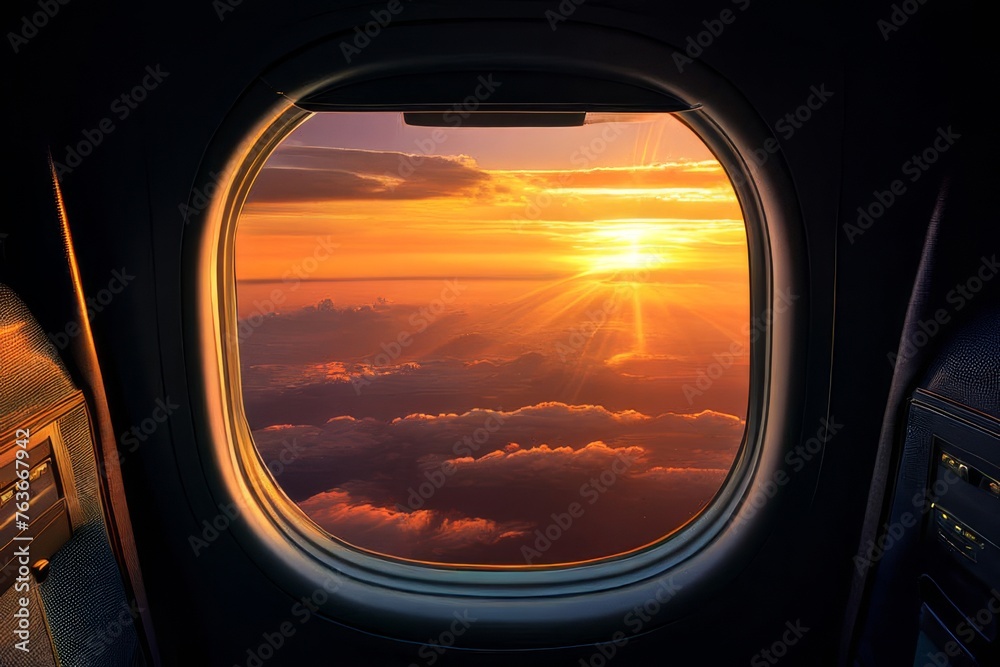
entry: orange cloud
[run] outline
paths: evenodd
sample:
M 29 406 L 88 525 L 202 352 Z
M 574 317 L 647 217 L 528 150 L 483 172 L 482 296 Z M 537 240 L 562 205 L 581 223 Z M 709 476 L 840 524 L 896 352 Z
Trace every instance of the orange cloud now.
M 479 517 L 447 516 L 437 511 L 423 509 L 407 512 L 353 498 L 349 492 L 336 488 L 311 497 L 299 503 L 300 508 L 315 522 L 330 533 L 352 544 L 364 545 L 366 549 L 390 553 L 397 556 L 410 557 L 417 553 L 442 553 L 475 545 L 493 545 L 500 541 L 523 537 L 528 534 L 524 523 L 512 522 L 501 523 Z
M 259 174 L 248 199 L 249 212 L 254 205 L 270 202 L 310 202 L 334 200 L 393 199 L 422 199 L 460 194 L 490 179 L 489 175 L 480 170 L 473 159 L 466 156 L 431 155 L 425 156 L 395 152 L 308 146 L 291 146 L 278 151 Z

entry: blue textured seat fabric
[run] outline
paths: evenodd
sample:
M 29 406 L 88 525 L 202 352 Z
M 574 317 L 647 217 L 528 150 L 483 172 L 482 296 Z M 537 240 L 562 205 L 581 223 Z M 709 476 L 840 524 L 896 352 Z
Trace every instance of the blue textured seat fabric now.
M 929 391 L 989 415 L 1000 417 L 1000 304 L 990 311 L 982 312 L 948 342 L 937 359 L 930 366 L 923 385 Z

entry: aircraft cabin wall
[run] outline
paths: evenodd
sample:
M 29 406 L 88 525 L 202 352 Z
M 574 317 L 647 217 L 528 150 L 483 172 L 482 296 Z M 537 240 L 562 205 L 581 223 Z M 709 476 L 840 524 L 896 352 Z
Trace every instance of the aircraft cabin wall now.
M 754 427 L 742 496 L 732 498 L 735 516 L 811 437 L 823 436 L 821 452 L 802 461 L 737 534 L 733 521 L 677 562 L 678 594 L 613 653 L 607 664 L 773 664 L 761 653 L 780 643 L 783 665 L 913 664 L 914 645 L 876 650 L 853 662 L 874 584 L 860 579 L 855 560 L 872 503 L 869 485 L 882 469 L 890 500 L 898 460 L 880 450 L 881 441 L 902 443 L 905 404 L 955 330 L 998 303 L 993 282 L 914 351 L 906 377 L 886 356 L 898 350 L 923 279 L 962 281 L 997 249 L 1000 233 L 985 199 L 995 176 L 995 126 L 980 113 L 986 93 L 967 87 L 995 61 L 995 51 L 975 33 L 990 22 L 970 9 L 930 1 L 895 19 L 893 3 L 635 2 L 419 2 L 372 3 L 221 1 L 157 5 L 56 3 L 44 26 L 26 30 L 40 3 L 19 1 L 8 14 L 12 90 L 14 165 L 5 180 L 13 210 L 0 225 L 0 282 L 20 298 L 56 347 L 70 379 L 83 390 L 96 432 L 95 458 L 118 456 L 125 493 L 112 503 L 113 484 L 102 491 L 128 608 L 140 595 L 144 612 L 125 619 L 153 664 L 190 665 L 550 665 L 605 664 L 599 651 L 621 627 L 619 605 L 645 591 L 627 565 L 599 584 L 580 579 L 531 606 L 491 571 L 470 588 L 448 587 L 448 578 L 384 587 L 396 574 L 345 564 L 337 592 L 316 587 L 326 571 L 318 546 L 268 550 L 259 538 L 284 522 L 258 507 L 225 511 L 247 485 L 236 474 L 246 466 L 223 436 L 240 417 L 218 417 L 225 397 L 211 374 L 222 357 L 204 345 L 224 297 L 206 293 L 228 237 L 222 214 L 247 194 L 234 186 L 238 161 L 266 142 L 268 122 L 286 122 L 294 102 L 372 77 L 473 68 L 570 68 L 658 86 L 717 119 L 756 192 L 764 225 L 751 236 L 751 272 L 758 315 L 780 294 L 796 295 L 787 315 L 772 309 L 776 336 L 758 350 L 768 381 L 749 388 Z M 445 653 L 425 645 L 448 628 L 439 621 L 466 603 L 483 605 L 483 619 Z M 355 53 L 340 46 L 382 10 L 394 16 Z M 60 226 L 51 169 L 55 170 L 79 275 L 77 293 Z M 93 338 L 77 333 L 82 298 Z M 440 95 L 459 95 L 442 74 Z M 530 585 L 565 585 L 556 574 Z M 419 98 L 423 89 L 402 87 L 398 95 Z M 429 604 L 426 590 L 450 592 Z M 127 501 L 127 526 L 115 526 Z

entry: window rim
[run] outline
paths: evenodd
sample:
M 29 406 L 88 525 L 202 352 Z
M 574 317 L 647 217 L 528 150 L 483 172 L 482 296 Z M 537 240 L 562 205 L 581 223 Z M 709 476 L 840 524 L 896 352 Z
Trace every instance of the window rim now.
M 710 500 L 695 516 L 654 541 L 623 552 L 573 562 L 542 564 L 468 564 L 425 561 L 379 552 L 352 544 L 320 526 L 283 491 L 282 486 L 270 473 L 255 443 L 247 422 L 242 394 L 242 382 L 230 382 L 231 404 L 237 413 L 239 445 L 242 456 L 257 463 L 258 467 L 245 470 L 248 475 L 268 477 L 268 500 L 272 502 L 274 510 L 295 517 L 289 523 L 292 530 L 297 530 L 312 547 L 337 557 L 356 553 L 402 565 L 445 570 L 519 572 L 542 570 L 548 571 L 591 566 L 608 561 L 626 559 L 645 551 L 659 549 L 667 542 L 679 538 L 696 524 L 704 530 L 702 517 L 711 511 L 719 513 L 717 506 L 733 487 L 733 478 L 748 452 L 751 429 L 750 408 L 753 402 L 754 370 L 754 350 L 751 344 L 746 413 L 738 447 L 730 468 Z M 252 192 L 254 179 L 265 167 L 270 157 L 291 133 L 317 115 L 341 112 L 337 111 L 317 112 L 303 111 L 293 106 L 285 114 L 289 124 L 268 139 L 260 159 L 256 159 L 245 169 L 246 193 Z M 238 304 L 234 301 L 224 305 L 229 333 L 225 340 L 236 349 L 224 350 L 232 373 L 239 377 L 241 373 L 239 342 L 232 343 L 238 322 L 231 320 Z M 670 115 L 698 137 L 715 156 L 715 150 L 692 125 L 699 122 L 687 117 L 698 110 L 691 109 L 677 112 L 628 112 Z M 736 185 L 725 172 L 744 215 L 748 258 L 747 290 L 752 292 L 752 276 L 749 223 L 746 219 L 744 206 Z M 233 247 L 242 208 L 231 212 L 228 246 Z M 347 113 L 403 113 L 395 109 L 372 109 L 365 111 L 351 111 Z M 228 252 L 226 258 L 227 264 L 235 265 L 234 252 Z M 234 266 L 228 266 L 226 273 L 235 276 Z M 753 322 L 751 303 L 747 322 Z M 281 500 L 269 497 L 276 492 Z M 258 494 L 262 484 L 263 480 L 258 480 Z
M 801 373 L 790 361 L 805 348 L 792 332 L 802 333 L 803 307 L 791 305 L 788 323 L 770 322 L 759 342 L 751 340 L 751 378 L 744 435 L 737 458 L 715 498 L 696 518 L 652 547 L 583 564 L 462 568 L 446 564 L 430 565 L 366 553 L 336 543 L 323 530 L 294 519 L 303 512 L 283 494 L 260 459 L 244 418 L 235 331 L 235 282 L 232 278 L 232 243 L 242 202 L 267 156 L 309 113 L 295 107 L 288 95 L 274 103 L 274 89 L 258 85 L 256 104 L 250 106 L 215 159 L 227 165 L 219 188 L 204 216 L 204 228 L 198 239 L 198 268 L 193 295 L 199 352 L 197 373 L 209 375 L 205 416 L 215 436 L 208 446 L 219 469 L 203 467 L 216 499 L 237 499 L 250 510 L 231 530 L 254 558 L 269 565 L 286 590 L 318 590 L 316 584 L 336 573 L 337 593 L 324 609 L 333 617 L 345 618 L 345 604 L 365 613 L 352 619 L 362 626 L 403 631 L 390 620 L 418 616 L 443 622 L 451 616 L 404 604 L 409 612 L 396 608 L 401 595 L 418 605 L 432 605 L 450 596 L 482 603 L 513 603 L 521 613 L 499 612 L 510 623 L 525 624 L 527 605 L 564 598 L 624 595 L 635 601 L 639 585 L 670 572 L 704 582 L 704 564 L 731 562 L 739 544 L 762 541 L 764 519 L 779 503 L 775 498 L 738 537 L 729 528 L 744 505 L 755 479 L 780 464 L 787 438 L 780 430 L 765 428 L 775 397 L 770 379 L 775 366 L 787 375 L 788 383 L 778 394 L 777 411 L 794 421 L 795 385 L 801 385 Z M 800 244 L 796 199 L 780 153 L 763 166 L 750 160 L 750 150 L 772 136 L 748 104 L 725 82 L 696 61 L 682 76 L 691 86 L 680 99 L 697 99 L 699 108 L 679 116 L 711 150 L 727 172 L 739 200 L 747 229 L 750 276 L 750 323 L 769 310 L 775 290 L 773 234 L 779 230 L 784 284 L 800 285 L 804 266 L 789 249 Z M 594 616 L 569 602 L 547 617 L 547 625 L 571 626 L 575 618 Z M 566 33 L 597 30 L 603 38 L 624 39 L 623 33 L 576 25 Z M 536 55 L 534 62 L 544 61 L 555 74 L 559 63 Z M 305 86 L 322 85 L 316 74 L 306 77 Z M 661 43 L 654 44 L 661 57 L 670 53 Z M 419 631 L 405 631 L 409 639 L 421 640 Z M 730 541 L 729 547 L 715 548 L 721 537 Z M 660 84 L 668 94 L 677 89 Z M 764 444 L 769 435 L 779 443 Z M 599 63 L 585 63 L 600 72 Z M 632 65 L 642 71 L 642 59 Z M 202 173 L 212 173 L 204 163 Z

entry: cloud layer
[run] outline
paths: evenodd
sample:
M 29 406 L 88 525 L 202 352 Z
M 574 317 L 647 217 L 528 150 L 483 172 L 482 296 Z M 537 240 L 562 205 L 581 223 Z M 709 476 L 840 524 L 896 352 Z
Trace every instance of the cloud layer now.
M 466 193 L 488 181 L 490 176 L 478 168 L 473 159 L 463 156 L 411 155 L 399 152 L 305 146 L 283 147 L 268 163 L 256 180 L 249 201 L 250 205 L 272 202 L 381 199 L 422 199 Z
M 548 402 L 507 411 L 478 409 L 459 414 L 411 414 L 388 422 L 372 418 L 335 417 L 320 426 L 279 425 L 256 431 L 253 436 L 265 461 L 279 461 L 282 452 L 295 451 L 294 460 L 280 466 L 279 483 L 317 524 L 350 544 L 378 552 L 429 561 L 524 564 L 524 545 L 528 545 L 574 502 L 584 510 L 575 530 L 568 530 L 532 563 L 561 562 L 601 557 L 637 548 L 669 533 L 695 515 L 716 494 L 739 445 L 744 425 L 741 419 L 720 413 L 646 415 L 632 410 L 613 412 L 599 406 Z

